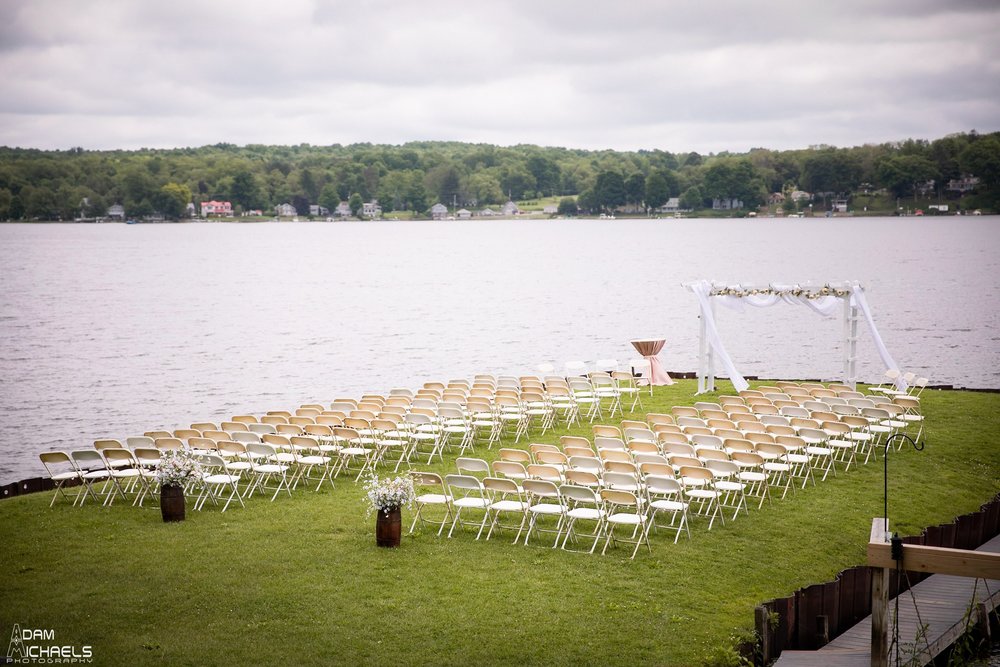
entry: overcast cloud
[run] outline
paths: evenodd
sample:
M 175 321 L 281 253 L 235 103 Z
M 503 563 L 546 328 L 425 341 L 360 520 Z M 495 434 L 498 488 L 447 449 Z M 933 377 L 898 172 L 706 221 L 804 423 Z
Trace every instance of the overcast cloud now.
M 522 0 L 352 0 L 3 0 L 0 4 L 0 145 L 60 149 L 80 146 L 90 149 L 197 146 L 216 143 L 315 144 L 440 140 L 575 147 L 713 152 L 761 147 L 788 149 L 822 143 L 844 146 L 909 138 L 935 138 L 957 131 L 1000 129 L 1000 3 L 995 0 L 662 1 Z

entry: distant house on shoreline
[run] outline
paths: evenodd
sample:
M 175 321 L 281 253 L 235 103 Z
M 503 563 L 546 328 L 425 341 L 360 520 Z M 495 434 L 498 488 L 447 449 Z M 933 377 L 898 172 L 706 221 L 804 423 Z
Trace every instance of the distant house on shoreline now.
M 472 216 L 471 212 L 467 209 L 463 208 L 457 211 L 457 218 L 463 220 L 469 220 Z
M 509 201 L 505 203 L 502 209 L 502 214 L 505 216 L 514 216 L 519 215 L 520 211 L 517 205 L 513 201 Z
M 663 213 L 675 213 L 680 210 L 679 197 L 673 197 L 668 199 L 666 203 L 657 210 Z
M 950 179 L 946 190 L 963 193 L 975 190 L 980 183 L 981 178 L 970 175 L 964 175 L 959 179 Z
M 712 202 L 712 210 L 733 210 L 742 209 L 744 205 L 742 200 L 735 198 L 714 198 Z
M 106 214 L 108 219 L 111 220 L 123 221 L 125 218 L 125 212 L 124 207 L 120 204 L 114 204 L 108 208 Z
M 448 215 L 448 208 L 444 205 L 439 202 L 432 206 L 430 210 L 432 219 L 437 220 L 445 220 Z
M 212 201 L 201 202 L 201 217 L 220 216 L 232 216 L 233 214 L 232 204 L 228 201 L 220 201 L 210 200 Z
M 293 217 L 299 214 L 296 209 L 293 205 L 287 203 L 276 205 L 275 210 L 275 214 L 280 217 Z
M 382 213 L 382 209 L 376 200 L 371 200 L 373 201 L 363 203 L 361 213 L 362 217 L 372 219 L 381 217 Z
M 477 214 L 481 217 L 494 217 L 498 215 L 496 212 L 489 208 L 484 208 Z
M 345 201 L 341 201 L 337 206 L 334 212 L 335 215 L 341 217 L 351 217 L 351 211 L 349 203 Z
M 327 208 L 320 205 L 312 204 L 314 205 L 310 205 L 309 215 L 314 216 L 325 216 L 329 215 L 329 211 Z

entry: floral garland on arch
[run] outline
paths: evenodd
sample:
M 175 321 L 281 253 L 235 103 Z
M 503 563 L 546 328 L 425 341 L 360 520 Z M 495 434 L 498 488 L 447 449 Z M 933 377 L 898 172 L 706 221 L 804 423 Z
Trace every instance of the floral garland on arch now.
M 720 287 L 713 287 L 709 296 L 726 296 L 740 298 L 754 296 L 769 296 L 805 298 L 812 300 L 824 298 L 830 296 L 841 298 L 847 297 L 851 291 L 847 289 L 834 287 L 826 285 L 821 288 L 805 288 L 797 286 L 784 289 L 777 289 L 772 287 L 762 288 Z

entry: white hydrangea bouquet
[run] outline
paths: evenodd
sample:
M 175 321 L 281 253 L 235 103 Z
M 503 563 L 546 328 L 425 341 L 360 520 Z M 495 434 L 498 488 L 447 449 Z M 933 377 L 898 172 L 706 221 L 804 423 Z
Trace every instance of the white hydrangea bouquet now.
M 387 516 L 390 511 L 404 506 L 411 508 L 416 493 L 412 479 L 408 476 L 399 476 L 393 479 L 385 478 L 380 479 L 377 475 L 373 475 L 363 484 L 367 495 L 368 503 L 367 516 L 374 512 L 384 512 Z
M 157 479 L 161 486 L 173 485 L 184 486 L 191 480 L 200 479 L 203 475 L 201 463 L 193 454 L 185 450 L 169 450 L 162 452 L 160 463 L 156 470 Z

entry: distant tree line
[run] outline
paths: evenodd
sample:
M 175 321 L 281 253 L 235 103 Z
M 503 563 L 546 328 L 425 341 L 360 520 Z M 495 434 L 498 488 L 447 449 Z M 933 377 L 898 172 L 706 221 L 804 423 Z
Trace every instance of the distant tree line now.
M 173 219 L 184 215 L 188 204 L 214 199 L 231 201 L 237 214 L 258 208 L 268 214 L 279 204 L 290 203 L 303 214 L 314 203 L 332 210 L 343 200 L 360 209 L 360 202 L 377 199 L 385 211 L 425 212 L 437 201 L 451 207 L 497 206 L 506 201 L 558 196 L 564 212 L 654 211 L 676 196 L 682 208 L 696 209 L 711 205 L 712 199 L 737 198 L 749 209 L 765 203 L 769 193 L 802 190 L 827 196 L 848 196 L 860 190 L 884 188 L 896 197 L 909 197 L 933 180 L 939 195 L 949 181 L 970 174 L 980 178 L 978 197 L 987 205 L 1000 203 L 1000 133 L 984 134 L 969 132 L 929 141 L 917 140 L 844 148 L 824 146 L 782 151 L 755 148 L 746 153 L 678 154 L 660 150 L 594 151 L 524 145 L 510 147 L 452 142 L 413 142 L 398 146 L 365 144 L 318 146 L 217 145 L 169 150 L 89 151 L 78 148 L 56 151 L 0 147 L 0 220 L 67 219 L 102 216 L 112 204 L 121 204 L 130 218 L 157 213 Z

